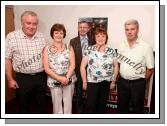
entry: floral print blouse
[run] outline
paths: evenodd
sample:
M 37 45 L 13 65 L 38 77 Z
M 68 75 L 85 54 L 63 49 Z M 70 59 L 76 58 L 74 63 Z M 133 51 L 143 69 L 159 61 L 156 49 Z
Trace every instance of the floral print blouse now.
M 104 52 L 98 52 L 97 49 L 93 49 L 87 50 L 87 52 L 83 55 L 86 56 L 88 58 L 87 75 L 87 81 L 90 82 L 96 83 L 106 80 L 106 81 L 110 81 L 114 80 L 114 75 L 113 60 L 116 59 L 115 53 L 116 54 L 114 49 L 107 47 Z
M 60 75 L 65 76 L 68 71 L 68 69 L 70 65 L 70 47 L 67 45 L 65 45 L 66 47 L 64 51 L 59 53 L 53 52 L 52 52 L 49 46 L 47 47 L 48 49 L 47 48 L 48 54 L 48 60 L 50 69 L 56 73 L 56 74 Z M 60 85 L 59 85 L 54 84 L 59 82 L 58 81 L 54 79 L 49 76 L 48 75 L 47 84 L 50 87 L 60 87 Z M 73 78 L 72 79 L 73 81 Z

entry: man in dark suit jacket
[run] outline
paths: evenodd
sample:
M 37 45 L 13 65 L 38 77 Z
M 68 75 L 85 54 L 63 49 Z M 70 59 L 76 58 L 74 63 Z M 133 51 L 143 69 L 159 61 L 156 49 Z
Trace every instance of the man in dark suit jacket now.
M 82 80 L 80 72 L 80 67 L 83 54 L 83 48 L 82 50 L 83 44 L 85 47 L 85 43 L 88 47 L 88 45 L 92 45 L 93 43 L 90 39 L 89 35 L 88 34 L 88 33 L 90 29 L 89 22 L 87 22 L 83 20 L 78 23 L 78 34 L 80 34 L 76 37 L 70 40 L 70 46 L 71 44 L 73 48 L 75 53 L 75 62 L 76 66 L 75 71 L 77 78 L 77 82 L 75 84 L 76 99 L 75 102 L 76 112 L 79 114 L 83 113 L 83 105 L 82 92 L 83 94 L 82 89 Z

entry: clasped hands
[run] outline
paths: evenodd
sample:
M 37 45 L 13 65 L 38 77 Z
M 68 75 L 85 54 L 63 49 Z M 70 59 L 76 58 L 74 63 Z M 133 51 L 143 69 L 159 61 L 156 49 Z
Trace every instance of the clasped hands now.
M 71 78 L 65 77 L 67 76 L 62 76 L 59 82 L 60 82 L 62 86 L 68 85 L 68 84 L 72 82 Z

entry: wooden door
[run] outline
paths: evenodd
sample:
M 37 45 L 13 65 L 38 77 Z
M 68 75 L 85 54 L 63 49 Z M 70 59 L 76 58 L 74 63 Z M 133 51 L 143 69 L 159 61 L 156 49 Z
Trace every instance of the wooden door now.
M 5 6 L 5 36 L 10 32 L 15 30 L 14 23 L 14 17 L 13 6 Z M 8 88 L 7 82 L 5 78 L 5 102 L 7 102 L 11 100 L 15 97 L 15 91 L 12 89 Z

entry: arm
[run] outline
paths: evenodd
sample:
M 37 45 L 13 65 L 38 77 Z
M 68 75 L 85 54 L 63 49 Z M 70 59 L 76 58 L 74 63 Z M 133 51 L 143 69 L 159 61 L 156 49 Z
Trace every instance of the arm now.
M 48 61 L 49 63 L 48 58 L 47 47 L 45 47 L 43 51 L 43 63 L 45 72 L 51 77 L 56 80 L 62 83 L 63 84 L 67 84 L 68 83 L 68 79 L 65 77 L 57 75 L 55 72 L 50 69 L 49 65 Z
M 118 62 L 114 59 L 113 63 L 114 65 L 114 80 L 116 83 L 117 79 L 119 70 Z
M 115 83 L 117 79 L 118 75 L 119 68 L 118 63 L 115 58 L 113 62 L 114 68 L 114 79 L 111 84 L 111 89 L 114 89 L 115 87 Z
M 67 79 L 71 78 L 72 74 L 73 75 L 75 67 L 75 56 L 74 51 L 72 45 L 70 48 L 70 65 L 68 71 L 66 75 Z
M 81 65 L 80 70 L 83 83 L 83 89 L 86 90 L 87 88 L 87 82 L 86 73 L 86 69 L 85 69 L 88 63 L 88 61 L 87 57 L 83 57 L 82 62 L 81 60 Z
M 17 83 L 13 77 L 12 72 L 13 70 L 12 63 L 11 59 L 9 59 L 5 58 L 5 72 L 8 83 L 9 88 L 13 88 L 14 89 L 18 88 L 18 87 Z
M 147 67 L 145 77 L 146 81 L 150 81 L 149 80 L 154 71 L 153 67 L 152 69 L 148 69 Z
M 146 61 L 146 68 L 145 77 L 146 81 L 150 81 L 149 80 L 154 71 L 154 59 L 153 50 L 150 46 L 147 48 L 146 57 L 145 55 Z

